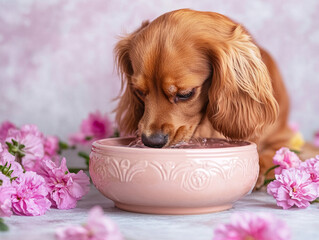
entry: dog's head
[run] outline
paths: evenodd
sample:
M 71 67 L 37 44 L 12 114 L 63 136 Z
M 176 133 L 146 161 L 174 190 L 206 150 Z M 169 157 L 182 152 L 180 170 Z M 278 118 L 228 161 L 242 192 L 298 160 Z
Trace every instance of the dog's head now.
M 278 107 L 272 92 L 272 86 L 266 66 L 261 60 L 260 51 L 244 28 L 222 15 L 215 13 L 186 10 L 178 10 L 161 16 L 150 23 L 146 22 L 136 31 L 120 40 L 115 47 L 115 52 L 118 68 L 121 74 L 123 91 L 116 112 L 116 118 L 120 131 L 129 134 L 137 131 L 145 145 L 152 147 L 162 147 L 190 139 L 203 118 L 207 117 L 215 130 L 232 139 L 245 139 L 259 132 L 265 124 L 271 123 L 277 118 Z

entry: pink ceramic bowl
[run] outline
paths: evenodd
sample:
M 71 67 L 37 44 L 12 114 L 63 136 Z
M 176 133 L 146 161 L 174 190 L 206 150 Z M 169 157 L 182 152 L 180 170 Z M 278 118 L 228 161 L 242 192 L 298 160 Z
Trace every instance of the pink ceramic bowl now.
M 256 145 L 248 142 L 243 146 L 219 148 L 191 149 L 168 149 L 138 148 L 127 147 L 133 138 L 111 138 L 94 142 L 90 156 L 90 174 L 94 184 L 101 193 L 113 201 L 118 208 L 129 211 L 144 213 L 167 214 L 194 214 L 216 212 L 231 208 L 235 201 L 251 192 L 256 182 L 259 173 L 258 156 Z

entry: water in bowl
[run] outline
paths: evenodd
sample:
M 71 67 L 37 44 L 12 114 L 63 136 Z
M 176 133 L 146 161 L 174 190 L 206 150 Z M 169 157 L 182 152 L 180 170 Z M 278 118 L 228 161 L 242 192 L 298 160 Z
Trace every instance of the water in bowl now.
M 215 138 L 193 138 L 186 142 L 181 142 L 177 144 L 169 146 L 168 148 L 172 148 L 177 149 L 175 148 L 186 149 L 190 149 L 190 148 L 194 149 L 215 148 L 223 148 L 241 146 L 249 145 L 249 142 L 243 141 L 231 140 Z M 131 147 L 138 148 L 150 148 L 146 146 L 145 146 L 142 141 L 140 137 L 139 137 L 135 139 L 127 146 Z

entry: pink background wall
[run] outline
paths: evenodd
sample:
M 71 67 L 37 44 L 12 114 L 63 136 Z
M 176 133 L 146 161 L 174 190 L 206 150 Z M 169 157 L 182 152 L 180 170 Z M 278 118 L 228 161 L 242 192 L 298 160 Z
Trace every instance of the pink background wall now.
M 114 71 L 112 50 L 118 35 L 134 30 L 144 19 L 153 19 L 165 12 L 181 8 L 192 8 L 198 10 L 214 11 L 224 14 L 245 25 L 259 43 L 271 52 L 279 65 L 291 97 L 292 104 L 291 121 L 298 122 L 305 137 L 310 140 L 314 131 L 319 127 L 319 0 L 290 1 L 276 0 L 263 1 L 259 0 L 203 0 L 199 1 L 183 0 L 165 0 L 161 1 L 139 0 L 134 1 L 122 0 L 87 0 L 73 1 L 57 0 L 35 1 L 0 0 L 0 121 L 10 120 L 19 125 L 26 123 L 35 123 L 47 134 L 55 134 L 65 139 L 70 134 L 77 130 L 81 121 L 88 113 L 97 109 L 110 113 L 116 104 L 110 100 L 117 95 L 119 88 L 119 79 Z

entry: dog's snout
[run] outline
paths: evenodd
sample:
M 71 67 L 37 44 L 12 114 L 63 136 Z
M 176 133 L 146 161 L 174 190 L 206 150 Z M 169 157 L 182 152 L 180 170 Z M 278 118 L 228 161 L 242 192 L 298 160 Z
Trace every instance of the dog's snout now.
M 166 135 L 162 133 L 158 133 L 147 136 L 144 134 L 142 134 L 142 141 L 144 145 L 149 147 L 156 148 L 162 148 L 168 141 L 168 137 L 167 133 Z

